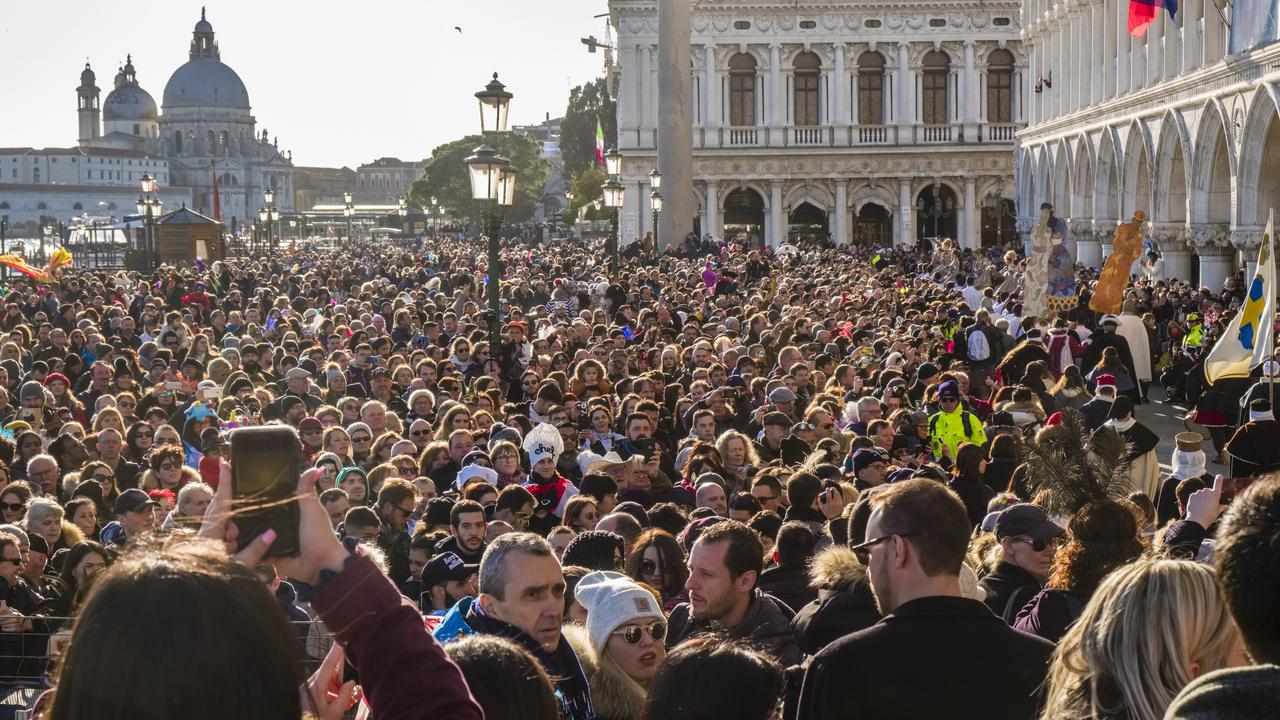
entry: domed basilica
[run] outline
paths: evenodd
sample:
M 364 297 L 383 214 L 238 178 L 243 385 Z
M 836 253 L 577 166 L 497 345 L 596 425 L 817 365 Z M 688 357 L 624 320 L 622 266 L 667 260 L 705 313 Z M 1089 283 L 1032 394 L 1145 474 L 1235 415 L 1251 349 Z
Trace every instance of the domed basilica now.
M 223 63 L 212 26 L 203 12 L 193 31 L 188 61 L 173 72 L 164 88 L 161 106 L 139 83 L 131 55 L 115 76 L 113 88 L 101 104 L 94 71 L 86 64 L 78 87 L 80 147 L 139 151 L 168 160 L 168 185 L 191 188 L 193 209 L 211 216 L 215 214 L 214 179 L 216 174 L 221 218 L 229 229 L 253 221 L 267 187 L 274 190 L 278 208 L 292 211 L 292 161 L 264 131 L 258 132 L 245 85 L 234 69 Z

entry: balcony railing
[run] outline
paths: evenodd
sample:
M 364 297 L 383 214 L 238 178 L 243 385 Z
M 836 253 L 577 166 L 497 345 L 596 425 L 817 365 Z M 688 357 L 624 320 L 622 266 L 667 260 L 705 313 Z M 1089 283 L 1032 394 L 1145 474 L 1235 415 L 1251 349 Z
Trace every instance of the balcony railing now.
M 918 127 L 917 142 L 926 144 L 947 143 L 951 142 L 953 138 L 953 129 L 951 125 L 922 125 Z
M 894 126 L 878 125 L 861 125 L 856 127 L 856 140 L 858 145 L 884 145 L 893 144 L 896 135 Z
M 986 140 L 989 142 L 1012 142 L 1015 138 L 1015 134 L 1017 130 L 1017 125 L 1011 124 L 1000 124 L 990 123 L 985 126 L 986 132 Z
M 791 145 L 796 146 L 818 146 L 831 144 L 829 138 L 830 127 L 814 126 L 792 127 L 791 138 Z
M 734 147 L 749 147 L 763 145 L 763 141 L 767 134 L 760 127 L 729 127 L 727 130 L 727 146 Z

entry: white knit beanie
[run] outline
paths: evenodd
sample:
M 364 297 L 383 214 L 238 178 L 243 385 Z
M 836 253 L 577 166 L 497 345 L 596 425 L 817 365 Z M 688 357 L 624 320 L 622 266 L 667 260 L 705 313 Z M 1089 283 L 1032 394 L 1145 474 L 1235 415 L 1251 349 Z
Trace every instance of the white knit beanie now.
M 578 583 L 575 589 L 575 598 L 587 611 L 587 628 L 591 644 L 598 654 L 602 652 L 612 632 L 622 625 L 637 619 L 648 618 L 665 623 L 665 618 L 655 597 L 629 577 L 618 572 L 606 571 L 597 571 L 585 575 Z

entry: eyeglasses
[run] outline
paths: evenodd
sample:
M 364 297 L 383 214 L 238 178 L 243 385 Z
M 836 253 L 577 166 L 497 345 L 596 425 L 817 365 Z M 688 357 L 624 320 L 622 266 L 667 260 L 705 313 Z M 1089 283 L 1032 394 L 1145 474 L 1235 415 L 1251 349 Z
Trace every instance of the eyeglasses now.
M 95 474 L 90 478 L 97 481 L 111 481 L 115 478 L 112 474 L 109 473 L 105 474 Z
M 659 564 L 651 560 L 642 560 L 639 566 L 639 570 L 642 575 L 654 575 L 665 571 Z
M 958 402 L 958 398 L 945 397 L 947 398 L 940 398 L 939 401 L 940 404 L 945 404 L 956 403 Z
M 882 543 L 895 537 L 905 538 L 918 537 L 921 533 L 914 532 L 912 533 L 893 533 L 870 540 L 854 546 L 851 548 L 855 555 L 864 566 L 868 563 L 870 556 L 870 552 L 873 547 Z
M 23 560 L 20 558 L 0 558 L 0 563 L 10 563 L 20 568 L 23 564 Z
M 356 443 L 369 442 L 373 439 L 369 436 L 361 436 L 357 437 L 352 435 L 351 441 Z
M 180 465 L 173 463 L 166 462 L 159 465 L 159 469 L 163 471 L 170 471 L 178 469 L 181 467 Z
M 647 630 L 648 634 L 655 641 L 661 641 L 665 636 L 667 630 L 665 623 L 655 621 L 646 627 L 633 625 L 622 628 L 611 633 L 611 635 L 621 635 L 628 644 L 637 645 L 642 641 L 643 633 Z
M 411 436 L 416 437 L 421 437 L 428 436 L 432 433 L 428 430 L 420 430 L 416 431 L 411 431 Z
M 6 503 L 0 502 L 0 509 L 11 512 L 18 512 L 24 510 L 26 506 L 24 503 Z
M 1041 552 L 1050 547 L 1056 547 L 1059 542 L 1058 538 L 1054 538 L 1046 540 L 1040 539 L 1035 539 L 1023 536 L 1017 536 L 1010 539 L 1027 544 L 1036 552 Z
M 754 495 L 757 501 L 762 503 L 769 502 L 776 500 L 780 497 L 779 496 L 770 494 L 772 495 Z

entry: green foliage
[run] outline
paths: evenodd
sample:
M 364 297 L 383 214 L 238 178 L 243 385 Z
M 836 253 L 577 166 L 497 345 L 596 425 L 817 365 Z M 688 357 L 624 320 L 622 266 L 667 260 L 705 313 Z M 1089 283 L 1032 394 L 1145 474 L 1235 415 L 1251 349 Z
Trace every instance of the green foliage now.
M 478 135 L 472 135 L 434 148 L 422 179 L 414 183 L 409 193 L 410 204 L 426 208 L 430 203 L 430 197 L 435 196 L 448 216 L 459 218 L 472 217 L 477 206 L 471 197 L 469 178 L 465 160 L 485 141 L 512 162 L 512 168 L 517 172 L 515 201 L 504 215 L 505 222 L 521 222 L 530 218 L 541 205 L 549 170 L 547 162 L 541 156 L 541 144 L 532 137 L 517 133 L 508 133 L 499 137 L 483 138 Z
M 593 166 L 598 166 L 596 158 L 596 131 L 598 119 L 603 131 L 606 147 L 614 147 L 617 143 L 617 101 L 609 96 L 604 77 L 590 82 L 572 89 L 561 127 L 560 147 L 565 166 L 565 173 L 570 177 L 575 177 Z
M 576 218 L 578 210 L 583 206 L 593 203 L 602 197 L 602 186 L 606 179 L 604 168 L 598 165 L 586 169 L 572 177 L 570 186 L 572 197 L 569 208 L 572 217 Z M 597 213 L 603 217 L 603 211 L 589 209 L 586 218 L 595 220 Z

